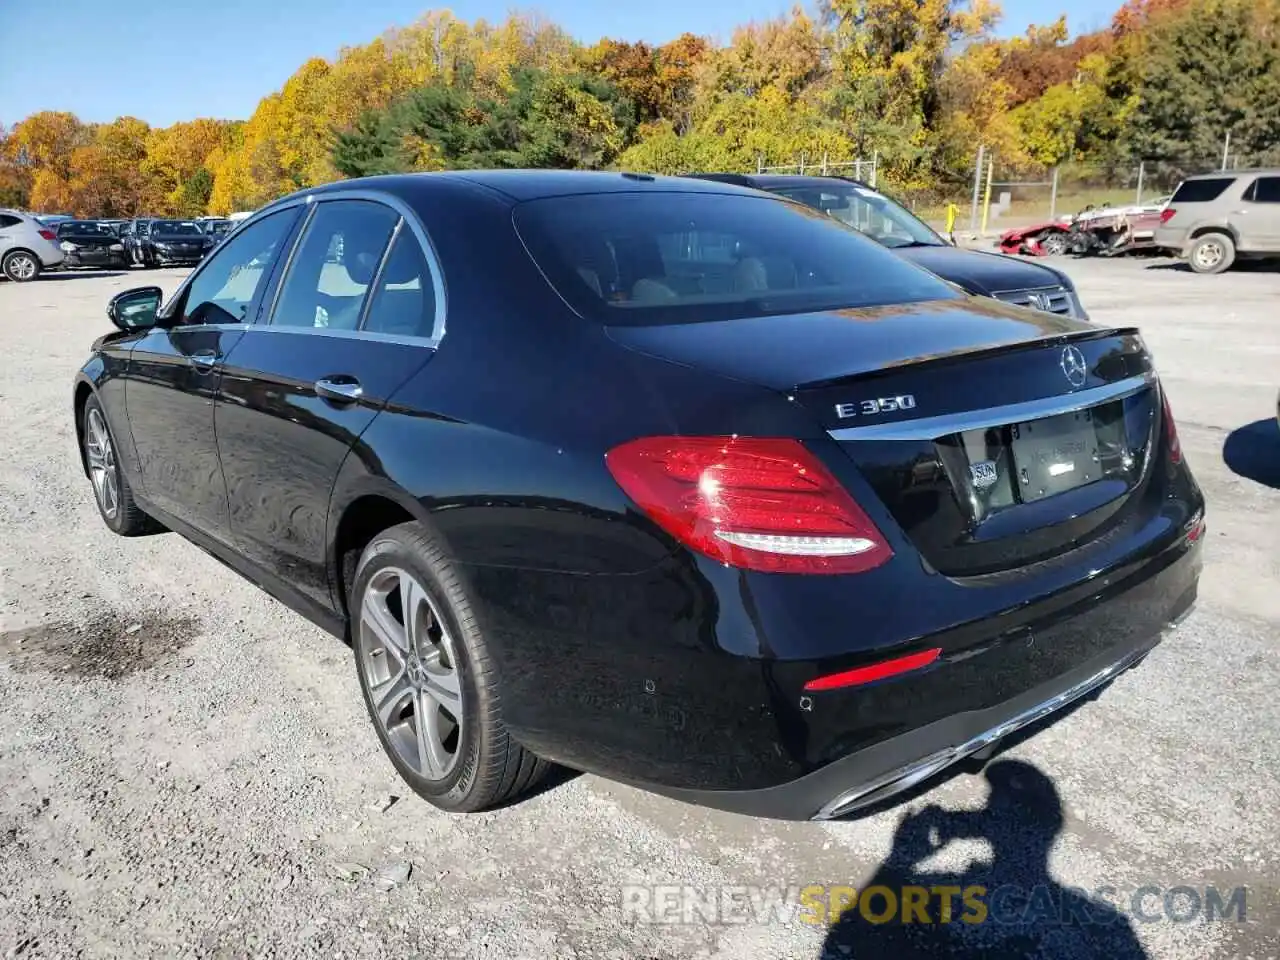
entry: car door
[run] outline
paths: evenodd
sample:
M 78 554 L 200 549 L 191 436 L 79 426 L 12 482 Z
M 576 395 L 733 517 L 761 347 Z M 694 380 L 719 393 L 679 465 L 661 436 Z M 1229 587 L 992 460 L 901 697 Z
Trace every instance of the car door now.
M 439 268 L 427 238 L 411 211 L 394 199 L 363 195 L 315 202 L 275 294 L 269 322 L 250 328 L 227 357 L 214 416 L 222 467 L 227 482 L 231 529 L 236 547 L 247 558 L 326 609 L 332 605 L 327 571 L 326 528 L 329 496 L 344 457 L 393 393 L 432 356 L 442 324 L 443 288 Z
M 145 500 L 174 518 L 213 538 L 229 542 L 227 500 L 214 431 L 214 401 L 223 360 L 254 319 L 274 261 L 299 213 L 296 207 L 274 212 L 246 228 L 238 238 L 204 263 L 161 312 L 157 326 L 137 340 L 130 356 L 125 404 L 139 463 Z
M 1244 250 L 1262 253 L 1280 253 L 1280 175 L 1263 175 L 1256 178 L 1243 194 L 1241 209 L 1233 212 L 1231 221 L 1241 239 L 1240 248 Z

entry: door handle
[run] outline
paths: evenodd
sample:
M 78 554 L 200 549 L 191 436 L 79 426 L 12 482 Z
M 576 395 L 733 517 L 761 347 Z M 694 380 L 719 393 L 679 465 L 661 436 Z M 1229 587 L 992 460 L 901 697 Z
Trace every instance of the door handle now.
M 219 359 L 219 354 L 215 351 L 211 349 L 207 349 L 191 354 L 188 358 L 191 363 L 198 368 L 207 369 L 211 368 L 216 364 Z
M 349 376 L 341 375 L 322 378 L 316 381 L 314 386 L 318 396 L 339 404 L 353 403 L 363 397 L 363 389 L 358 380 Z

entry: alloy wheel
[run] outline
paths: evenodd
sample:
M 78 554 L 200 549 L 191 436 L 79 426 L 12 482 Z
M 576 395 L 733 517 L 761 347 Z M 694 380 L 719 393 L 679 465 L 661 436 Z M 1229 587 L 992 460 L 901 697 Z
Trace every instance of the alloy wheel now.
M 1066 236 L 1060 233 L 1056 233 L 1043 238 L 1040 242 L 1041 249 L 1048 255 L 1060 255 L 1066 252 L 1067 246 L 1067 240 Z
M 375 719 L 398 758 L 422 777 L 438 781 L 449 775 L 457 764 L 461 742 L 463 715 L 461 684 L 454 641 L 436 605 L 422 584 L 405 569 L 390 567 L 379 571 L 369 582 L 362 599 L 357 641 L 358 651 Z
M 86 419 L 86 425 L 84 446 L 91 479 L 100 508 L 107 518 L 113 519 L 119 509 L 118 482 L 113 448 L 109 434 L 100 411 L 96 408 L 90 410 Z
M 24 253 L 19 253 L 11 256 L 8 262 L 8 271 L 13 279 L 20 281 L 31 280 L 35 275 L 37 268 L 34 258 Z

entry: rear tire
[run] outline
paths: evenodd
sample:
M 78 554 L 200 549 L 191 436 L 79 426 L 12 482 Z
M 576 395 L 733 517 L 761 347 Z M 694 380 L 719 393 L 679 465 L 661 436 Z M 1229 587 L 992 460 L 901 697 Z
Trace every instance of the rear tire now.
M 118 461 L 115 441 L 104 412 L 96 397 L 90 396 L 86 401 L 81 414 L 82 451 L 98 508 L 105 523 L 114 532 L 122 536 L 138 536 L 162 531 L 163 527 L 141 509 L 134 500 L 129 484 Z
M 1188 262 L 1192 270 L 1201 274 L 1217 274 L 1226 271 L 1234 262 L 1236 254 L 1233 240 L 1229 235 L 1222 233 L 1209 233 L 1195 239 L 1188 253 Z
M 438 808 L 452 812 L 475 812 L 513 800 L 543 780 L 551 766 L 511 739 L 501 719 L 501 699 L 495 670 L 461 580 L 446 560 L 440 545 L 417 523 L 405 523 L 379 533 L 363 552 L 354 576 L 350 596 L 352 644 L 362 693 L 378 738 L 399 775 L 418 794 Z
M 26 250 L 19 249 L 8 252 L 0 263 L 0 271 L 9 279 L 14 282 L 29 282 L 38 278 L 42 269 L 42 265 L 38 257 Z

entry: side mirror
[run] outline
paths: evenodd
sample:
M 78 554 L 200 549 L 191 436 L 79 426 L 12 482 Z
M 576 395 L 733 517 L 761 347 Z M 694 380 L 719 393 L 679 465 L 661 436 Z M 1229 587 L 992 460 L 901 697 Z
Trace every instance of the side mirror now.
M 154 326 L 163 296 L 161 288 L 152 286 L 129 289 L 116 295 L 109 301 L 107 312 L 113 324 L 124 331 L 129 332 L 148 329 Z

